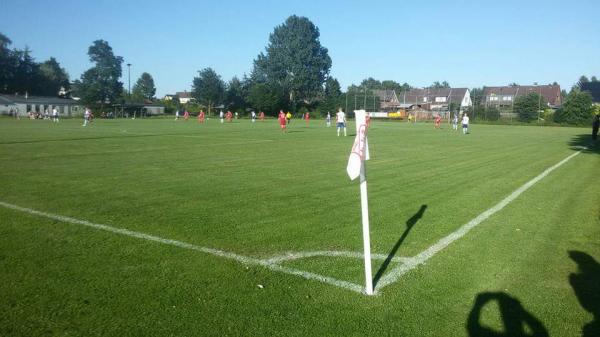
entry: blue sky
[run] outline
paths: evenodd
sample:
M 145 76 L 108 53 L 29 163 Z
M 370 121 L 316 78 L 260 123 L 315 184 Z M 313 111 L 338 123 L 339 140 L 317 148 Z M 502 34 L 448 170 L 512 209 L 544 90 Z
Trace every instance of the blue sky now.
M 107 40 L 116 54 L 132 64 L 131 73 L 132 84 L 145 71 L 154 76 L 158 96 L 190 88 L 195 71 L 210 66 L 226 80 L 251 72 L 253 59 L 267 46 L 269 34 L 290 15 L 306 16 L 320 29 L 322 45 L 328 49 L 333 62 L 331 73 L 345 87 L 370 76 L 380 80 L 389 79 L 421 87 L 445 80 L 455 87 L 475 87 L 507 84 L 513 82 L 523 84 L 559 82 L 563 88 L 569 89 L 581 74 L 600 77 L 600 0 L 551 1 L 432 1 L 295 1 L 125 1 L 102 0 L 94 1 L 33 1 L 0 0 L 0 31 L 9 37 L 16 48 L 29 47 L 38 62 L 54 56 L 74 80 L 91 66 L 86 53 L 92 42 L 97 39 Z M 127 88 L 127 71 L 124 65 L 123 82 Z

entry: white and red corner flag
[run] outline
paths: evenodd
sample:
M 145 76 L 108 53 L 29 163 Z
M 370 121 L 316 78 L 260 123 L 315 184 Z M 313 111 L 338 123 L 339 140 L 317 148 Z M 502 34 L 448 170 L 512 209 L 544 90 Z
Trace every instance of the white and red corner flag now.
M 356 128 L 356 136 L 348 162 L 347 167 L 347 172 L 351 180 L 353 180 L 360 176 L 362 166 L 364 161 L 370 159 L 367 136 L 366 111 L 364 110 L 356 110 L 355 112 Z
M 347 168 L 347 172 L 351 180 L 353 180 L 360 176 L 361 211 L 362 219 L 364 257 L 365 275 L 365 293 L 368 295 L 374 295 L 371 262 L 368 205 L 366 170 L 365 161 L 369 159 L 369 152 L 367 136 L 366 110 L 355 110 L 356 130 L 356 136 L 348 162 Z

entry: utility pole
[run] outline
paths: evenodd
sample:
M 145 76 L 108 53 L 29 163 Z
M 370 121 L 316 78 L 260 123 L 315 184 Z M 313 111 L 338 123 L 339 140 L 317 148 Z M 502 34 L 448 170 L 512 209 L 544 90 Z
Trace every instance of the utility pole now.
M 130 78 L 131 80 L 130 75 L 130 71 L 131 63 L 127 63 L 128 69 L 128 92 L 131 99 L 131 91 Z

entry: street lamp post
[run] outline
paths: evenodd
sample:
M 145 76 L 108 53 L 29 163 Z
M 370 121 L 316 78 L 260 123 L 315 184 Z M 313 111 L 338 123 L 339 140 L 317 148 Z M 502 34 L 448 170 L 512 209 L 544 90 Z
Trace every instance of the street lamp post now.
M 127 63 L 128 69 L 128 92 L 129 96 L 131 96 L 131 92 L 130 79 L 130 71 L 131 63 Z

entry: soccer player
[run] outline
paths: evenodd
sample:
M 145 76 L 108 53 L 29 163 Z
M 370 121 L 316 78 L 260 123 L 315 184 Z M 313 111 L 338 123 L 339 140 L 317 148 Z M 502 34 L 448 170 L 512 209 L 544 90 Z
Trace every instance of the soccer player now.
M 189 118 L 189 113 L 186 109 L 184 112 L 184 119 L 186 122 Z
M 232 122 L 232 116 L 233 116 L 231 111 L 227 111 L 226 116 L 226 118 L 228 122 Z
M 59 121 L 59 116 L 58 111 L 56 107 L 54 107 L 52 111 L 52 118 L 53 122 L 54 122 L 58 123 Z
M 292 114 L 288 111 L 286 115 L 285 114 L 286 120 L 286 124 L 289 124 L 291 122 Z
M 222 110 L 220 112 L 220 122 L 223 123 L 224 123 L 224 114 Z
M 251 113 L 251 119 L 252 123 L 254 123 L 256 119 L 256 114 L 254 110 L 252 110 Z
M 90 121 L 90 119 L 91 111 L 86 106 L 84 114 L 84 123 L 83 125 L 84 127 L 87 126 Z
M 345 136 L 347 136 L 346 126 L 346 122 L 345 113 L 343 112 L 341 107 L 340 106 L 338 113 L 336 114 L 337 130 L 337 134 L 338 138 L 340 135 L 340 131 L 343 127 L 344 135 Z
M 287 124 L 287 120 L 286 116 L 282 110 L 280 110 L 280 112 L 278 116 L 278 120 L 280 125 L 280 127 L 283 133 L 287 133 L 286 124 Z
M 441 121 L 441 117 L 438 113 L 435 118 L 435 129 L 439 129 L 440 127 Z
M 328 127 L 332 126 L 331 125 L 331 116 L 329 112 L 327 112 L 326 121 L 327 128 Z
M 452 123 L 453 127 L 453 130 L 457 130 L 458 126 L 457 127 L 458 121 L 458 114 L 456 113 L 455 112 Z
M 305 118 L 304 118 L 306 122 L 306 126 L 307 128 L 309 127 L 310 113 L 308 112 L 305 113 Z
M 467 114 L 468 113 L 464 113 L 462 120 L 463 135 L 464 134 L 468 134 L 469 118 Z
M 265 117 L 265 115 L 263 111 L 260 111 L 259 114 L 259 119 L 262 121 L 264 121 Z
M 205 119 L 205 114 L 203 110 L 202 109 L 199 113 L 198 118 L 199 123 L 204 123 Z
M 179 110 L 176 110 L 175 115 L 175 120 L 178 120 L 179 118 Z

